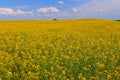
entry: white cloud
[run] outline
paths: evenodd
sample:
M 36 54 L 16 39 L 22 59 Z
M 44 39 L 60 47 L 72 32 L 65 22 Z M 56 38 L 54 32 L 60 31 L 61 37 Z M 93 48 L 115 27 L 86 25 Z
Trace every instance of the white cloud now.
M 71 9 L 75 12 L 77 12 L 79 11 L 75 8 Z
M 31 12 L 27 12 L 20 10 L 15 10 L 11 8 L 0 8 L 0 15 L 30 15 L 34 13 Z
M 75 8 L 78 10 L 78 14 L 82 15 L 80 16 L 83 17 L 96 17 L 103 18 L 107 18 L 111 19 L 119 17 L 120 19 L 120 13 L 119 15 L 120 11 L 120 0 L 90 0 L 89 2 L 82 4 L 84 5 L 78 6 Z
M 16 16 L 17 14 L 20 15 L 29 15 L 33 14 L 33 12 L 29 12 L 31 11 L 27 12 L 20 10 L 16 10 L 15 14 L 16 12 Z
M 45 13 L 49 11 L 49 8 L 40 8 L 36 10 L 38 11 L 36 12 L 40 12 Z
M 65 3 L 62 1 L 58 1 L 58 5 L 59 4 L 63 5 Z
M 53 6 L 49 7 L 41 8 L 37 9 L 37 12 L 42 13 L 46 13 L 53 12 L 57 13 L 55 12 L 60 12 L 58 11 L 60 10 L 55 7 L 51 7 Z

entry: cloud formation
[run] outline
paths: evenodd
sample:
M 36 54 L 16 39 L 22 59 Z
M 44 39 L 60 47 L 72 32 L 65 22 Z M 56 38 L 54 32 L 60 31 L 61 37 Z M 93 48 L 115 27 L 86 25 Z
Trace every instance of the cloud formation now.
M 72 12 L 77 12 L 79 11 L 75 8 L 71 9 L 74 11 Z
M 91 17 L 106 18 L 113 19 L 119 17 L 120 19 L 120 13 L 119 15 L 120 11 L 120 0 L 92 0 L 88 2 L 83 4 L 80 6 L 78 6 L 76 7 L 78 11 L 78 14 L 82 15 L 80 16 L 83 17 Z
M 15 10 L 11 8 L 0 8 L 0 15 L 29 15 L 33 14 L 33 12 L 29 12 L 31 11 L 27 12 L 20 10 Z
M 41 8 L 37 9 L 38 14 L 39 13 L 47 13 L 51 12 L 55 13 L 60 12 L 58 11 L 60 10 L 55 7 L 51 7 L 53 6 L 49 7 Z
M 23 6 L 22 5 L 18 7 L 2 8 L 0 8 L 0 20 L 2 16 L 3 18 L 8 16 L 9 19 L 9 15 L 10 17 L 11 15 L 10 19 L 12 16 L 12 18 L 16 17 L 19 18 L 23 17 L 27 19 L 31 18 L 38 19 L 45 19 L 43 18 L 48 19 L 55 18 L 64 19 L 81 18 L 97 18 L 114 19 L 120 19 L 120 0 L 90 0 L 83 3 L 81 3 L 79 2 L 83 1 L 77 0 L 69 0 L 73 2 L 69 4 L 69 3 L 64 4 L 64 0 L 58 0 L 55 5 L 53 4 L 51 4 L 55 6 L 54 7 L 52 6 L 46 5 L 46 7 L 42 7 L 38 5 L 32 5 L 34 6 L 29 5 Z M 76 4 L 72 5 L 72 3 L 76 3 Z M 7 15 L 7 16 L 3 16 L 3 15 Z M 79 5 L 78 3 L 79 3 L 80 3 Z M 58 5 L 59 4 L 61 5 Z M 62 5 L 63 4 L 65 5 Z

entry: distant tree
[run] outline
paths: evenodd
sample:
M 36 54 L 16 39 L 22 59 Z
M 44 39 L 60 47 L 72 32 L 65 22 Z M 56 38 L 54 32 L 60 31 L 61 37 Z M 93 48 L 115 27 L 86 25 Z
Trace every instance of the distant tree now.
M 52 19 L 55 20 L 59 20 L 57 19 Z
M 116 21 L 120 21 L 119 19 Z

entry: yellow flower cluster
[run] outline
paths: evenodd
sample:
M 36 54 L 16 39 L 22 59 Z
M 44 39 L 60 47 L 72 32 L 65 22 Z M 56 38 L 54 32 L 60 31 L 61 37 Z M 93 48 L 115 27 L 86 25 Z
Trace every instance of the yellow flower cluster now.
M 120 23 L 115 21 L 105 20 L 58 20 L 56 21 L 0 21 L 0 80 L 120 80 Z

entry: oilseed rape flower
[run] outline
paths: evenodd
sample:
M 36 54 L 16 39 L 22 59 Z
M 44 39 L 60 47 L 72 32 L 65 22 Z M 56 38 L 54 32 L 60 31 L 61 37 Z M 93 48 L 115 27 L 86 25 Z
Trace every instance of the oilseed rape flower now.
M 12 76 L 12 72 L 8 71 L 10 72 L 7 72 L 8 77 L 9 76 Z
M 118 22 L 111 20 L 105 20 L 89 19 L 87 20 L 60 20 L 54 21 L 50 20 L 25 21 L 0 21 L 0 80 L 120 80 L 120 26 L 120 22 Z

